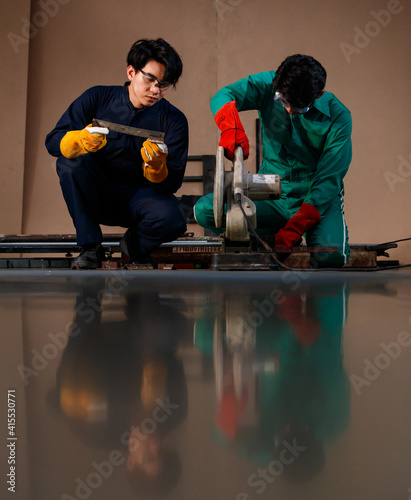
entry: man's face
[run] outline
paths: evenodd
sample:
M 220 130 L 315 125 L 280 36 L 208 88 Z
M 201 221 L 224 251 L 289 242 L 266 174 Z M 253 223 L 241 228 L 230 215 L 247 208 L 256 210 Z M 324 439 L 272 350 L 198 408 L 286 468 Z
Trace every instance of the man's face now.
M 128 86 L 129 98 L 133 105 L 137 108 L 142 108 L 147 106 L 151 106 L 160 100 L 169 88 L 164 89 L 157 87 L 158 81 L 163 82 L 166 69 L 164 65 L 154 60 L 150 60 L 141 70 L 136 72 L 132 65 L 127 67 L 127 75 L 131 85 Z
M 152 434 L 144 434 L 139 427 L 134 428 L 130 436 L 128 445 L 129 453 L 127 460 L 127 467 L 130 472 L 136 469 L 140 469 L 149 477 L 156 477 L 163 471 L 163 459 L 160 450 L 161 444 L 159 436 L 155 432 Z
M 277 92 L 276 92 L 274 101 L 275 100 L 280 100 L 284 108 L 287 112 L 288 114 L 293 115 L 305 114 L 312 106 L 312 104 L 310 104 L 304 111 L 304 109 L 300 111 L 295 110 L 283 97 L 282 99 L 281 93 Z M 315 98 L 318 99 L 324 94 L 324 90 L 322 90 L 318 96 Z
M 284 107 L 288 114 L 292 115 L 296 115 L 301 114 L 297 112 L 292 109 L 291 106 L 287 105 L 284 105 Z

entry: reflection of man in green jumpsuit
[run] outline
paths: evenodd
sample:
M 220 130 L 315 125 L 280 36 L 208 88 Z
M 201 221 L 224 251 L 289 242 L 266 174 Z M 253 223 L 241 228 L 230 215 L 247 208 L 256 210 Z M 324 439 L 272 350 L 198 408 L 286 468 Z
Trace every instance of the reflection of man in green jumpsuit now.
M 244 310 L 244 317 L 236 324 L 245 325 L 245 332 L 250 334 L 253 324 L 259 323 L 255 328 L 255 348 L 244 357 L 244 365 L 250 364 L 254 378 L 249 378 L 240 396 L 236 396 L 227 384 L 228 391 L 223 394 L 213 428 L 213 437 L 223 446 L 250 460 L 263 466 L 280 460 L 284 442 L 297 444 L 303 451 L 293 463 L 283 462 L 285 476 L 300 480 L 313 478 L 324 466 L 326 445 L 332 442 L 348 427 L 350 418 L 350 390 L 349 381 L 344 369 L 342 336 L 347 312 L 348 289 L 343 283 L 335 284 L 327 283 L 295 292 L 283 291 L 275 305 L 269 306 L 270 300 L 265 293 L 249 296 L 249 310 Z M 213 322 L 207 317 L 197 322 L 195 332 L 195 345 L 205 353 L 211 354 L 213 349 L 212 334 Z M 261 494 L 268 484 L 261 479 L 260 470 L 248 478 L 248 485 Z M 246 390 L 255 387 L 254 400 L 246 400 Z M 256 418 L 250 423 L 249 410 L 256 410 Z M 226 335 L 227 354 L 233 355 L 229 347 L 229 331 Z M 242 299 L 238 294 L 228 298 L 233 303 Z M 274 481 L 274 476 L 270 476 L 268 483 Z M 253 318 L 259 318 L 255 323 Z M 264 311 L 261 315 L 255 314 Z
M 326 72 L 319 62 L 309 56 L 294 55 L 287 58 L 277 70 L 251 75 L 221 89 L 211 100 L 211 107 L 216 122 L 221 131 L 220 146 L 224 147 L 225 155 L 232 160 L 236 146 L 242 146 L 245 159 L 249 154 L 249 144 L 237 111 L 257 110 L 260 118 L 263 149 L 263 158 L 259 173 L 280 175 L 282 180 L 282 196 L 280 200 L 256 201 L 257 213 L 257 225 L 260 230 L 276 234 L 276 247 L 288 247 L 298 245 L 305 233 L 308 246 L 338 246 L 338 253 L 322 253 L 314 265 L 325 267 L 342 267 L 347 261 L 349 256 L 348 235 L 343 213 L 344 178 L 351 160 L 351 113 L 333 94 L 324 91 L 326 80 Z M 199 224 L 216 232 L 213 216 L 213 199 L 211 194 L 201 198 L 195 206 L 195 215 Z

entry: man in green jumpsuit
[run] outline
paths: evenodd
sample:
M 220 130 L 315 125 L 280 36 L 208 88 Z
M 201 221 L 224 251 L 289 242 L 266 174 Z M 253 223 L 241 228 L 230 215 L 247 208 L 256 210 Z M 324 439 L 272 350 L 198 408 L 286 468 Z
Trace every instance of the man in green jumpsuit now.
M 351 136 L 352 124 L 350 112 L 332 93 L 325 91 L 326 72 L 320 63 L 310 56 L 296 54 L 286 58 L 277 70 L 251 75 L 221 89 L 211 100 L 211 108 L 217 125 L 221 131 L 220 146 L 224 147 L 226 157 L 232 160 L 236 146 L 242 146 L 245 159 L 249 154 L 249 143 L 237 111 L 257 110 L 260 118 L 263 153 L 262 163 L 259 174 L 279 174 L 282 180 L 282 195 L 280 200 L 256 201 L 258 230 L 275 234 L 275 247 L 292 247 L 300 244 L 304 235 L 308 246 L 331 246 L 339 248 L 337 252 L 324 252 L 316 255 L 316 259 L 311 262 L 312 267 L 341 267 L 347 263 L 350 251 L 348 243 L 348 232 L 344 217 L 344 189 L 343 180 L 352 158 Z M 194 210 L 196 220 L 200 225 L 218 233 L 214 224 L 213 209 L 213 194 L 199 198 Z

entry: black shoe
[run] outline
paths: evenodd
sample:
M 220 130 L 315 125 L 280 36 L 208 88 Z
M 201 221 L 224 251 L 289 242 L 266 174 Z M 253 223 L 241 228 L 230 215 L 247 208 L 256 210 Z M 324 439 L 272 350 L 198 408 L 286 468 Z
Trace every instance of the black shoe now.
M 138 238 L 136 232 L 131 229 L 128 229 L 123 236 L 120 242 L 120 246 L 121 250 L 124 254 L 128 256 L 129 260 L 129 264 L 133 265 L 146 266 L 153 268 L 157 268 L 157 264 L 153 260 L 149 254 L 143 254 L 139 253 Z
M 79 256 L 72 261 L 71 268 L 81 270 L 93 269 L 97 269 L 101 267 L 105 252 L 101 244 L 99 243 L 97 244 L 86 245 L 80 247 L 80 252 Z
M 136 233 L 132 229 L 128 229 L 123 236 L 120 242 L 120 246 L 121 250 L 124 254 L 128 256 L 131 263 L 138 259 L 139 253 L 138 238 Z

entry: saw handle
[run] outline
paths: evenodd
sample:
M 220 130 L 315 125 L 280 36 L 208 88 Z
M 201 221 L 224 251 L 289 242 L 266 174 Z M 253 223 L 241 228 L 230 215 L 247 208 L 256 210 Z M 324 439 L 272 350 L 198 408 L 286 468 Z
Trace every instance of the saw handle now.
M 240 200 L 243 192 L 243 180 L 244 164 L 244 160 L 243 147 L 239 146 L 235 148 L 234 157 L 234 162 L 233 160 L 234 168 L 233 186 L 233 190 L 235 197 L 240 196 Z

